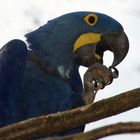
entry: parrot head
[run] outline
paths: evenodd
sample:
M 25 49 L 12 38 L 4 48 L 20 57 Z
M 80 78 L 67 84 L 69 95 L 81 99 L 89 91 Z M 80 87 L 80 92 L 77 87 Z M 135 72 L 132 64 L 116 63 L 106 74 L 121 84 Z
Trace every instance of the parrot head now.
M 80 29 L 82 30 L 83 29 L 84 30 L 82 34 L 81 33 L 74 43 L 73 52 L 78 63 L 84 66 L 88 66 L 87 67 L 96 62 L 104 63 L 103 62 L 103 56 L 104 52 L 108 50 L 114 53 L 114 59 L 111 66 L 113 66 L 113 67 L 119 64 L 125 57 L 127 53 L 129 48 L 129 44 L 128 39 L 121 24 L 114 19 L 106 15 L 100 13 L 96 13 L 90 12 L 91 13 L 86 12 L 88 13 L 81 13 L 81 19 L 83 19 L 83 28 L 81 25 Z M 86 29 L 87 27 L 87 31 Z
M 88 67 L 96 62 L 103 63 L 103 55 L 105 51 L 110 50 L 114 55 L 114 59 L 111 66 L 115 67 L 117 65 L 124 59 L 127 53 L 129 48 L 129 44 L 128 39 L 121 24 L 111 17 L 104 14 L 93 12 L 76 12 L 72 13 L 69 13 L 54 19 L 50 21 L 45 25 L 42 26 L 38 29 L 26 35 L 27 40 L 30 44 L 29 47 L 40 55 L 45 59 L 52 61 L 54 65 L 58 66 L 61 70 L 61 72 L 66 73 L 64 69 L 70 69 L 73 62 L 80 66 L 81 65 Z

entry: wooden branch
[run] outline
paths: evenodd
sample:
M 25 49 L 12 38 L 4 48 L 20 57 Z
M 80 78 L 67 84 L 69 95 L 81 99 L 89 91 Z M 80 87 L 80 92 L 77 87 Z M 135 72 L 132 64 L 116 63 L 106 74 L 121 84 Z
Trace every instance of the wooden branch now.
M 95 129 L 91 131 L 85 133 L 81 133 L 73 135 L 62 137 L 49 138 L 46 140 L 94 140 L 108 136 L 117 134 L 128 133 L 140 133 L 140 122 L 129 122 L 127 123 L 118 123 L 110 125 Z
M 69 110 L 61 113 L 52 114 L 45 116 L 43 116 L 26 120 L 22 122 L 8 126 L 0 129 L 0 140 L 26 140 L 31 140 L 31 139 L 39 137 L 45 134 L 45 135 L 54 132 L 58 132 L 81 126 L 87 123 L 93 122 L 108 117 L 127 111 L 136 107 L 140 106 L 140 88 L 138 88 L 110 98 L 102 100 L 96 103 L 82 107 L 73 110 Z

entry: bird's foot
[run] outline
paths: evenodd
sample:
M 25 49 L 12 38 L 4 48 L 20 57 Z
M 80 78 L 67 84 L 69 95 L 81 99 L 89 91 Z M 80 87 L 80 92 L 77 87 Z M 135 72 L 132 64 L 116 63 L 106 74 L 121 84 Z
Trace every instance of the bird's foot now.
M 86 104 L 89 104 L 93 102 L 95 98 L 97 91 L 104 88 L 106 86 L 112 83 L 113 79 L 118 77 L 119 73 L 117 69 L 113 67 L 111 67 L 107 68 L 107 67 L 99 63 L 95 63 L 95 64 L 90 66 L 84 75 L 84 85 L 83 98 Z

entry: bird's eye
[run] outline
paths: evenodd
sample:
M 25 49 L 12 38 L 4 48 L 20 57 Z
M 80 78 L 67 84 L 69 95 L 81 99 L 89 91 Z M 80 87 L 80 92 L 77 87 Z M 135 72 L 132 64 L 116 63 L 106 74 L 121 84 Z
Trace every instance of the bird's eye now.
M 94 14 L 91 14 L 87 15 L 84 19 L 87 24 L 91 26 L 94 26 L 96 23 L 98 19 L 98 16 Z

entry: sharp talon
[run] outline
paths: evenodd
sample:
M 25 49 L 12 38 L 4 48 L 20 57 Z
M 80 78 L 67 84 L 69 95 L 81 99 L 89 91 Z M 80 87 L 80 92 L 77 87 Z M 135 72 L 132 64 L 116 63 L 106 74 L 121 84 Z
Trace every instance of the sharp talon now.
M 96 94 L 97 92 L 97 90 L 93 90 L 93 93 Z
M 109 85 L 113 82 L 113 78 L 111 78 L 111 80 L 105 85 Z
M 93 86 L 96 90 L 97 88 L 99 83 L 95 80 L 93 82 Z
M 93 83 L 93 87 L 96 89 L 93 89 L 97 92 L 99 89 L 103 89 L 105 87 L 105 83 L 103 82 L 99 82 L 95 80 L 93 81 L 96 83 Z
M 114 78 L 118 78 L 119 74 L 119 71 L 114 67 L 110 66 L 109 69 L 111 70 L 113 77 Z
M 104 89 L 105 85 L 106 86 L 104 82 L 102 82 L 101 85 L 101 89 Z

